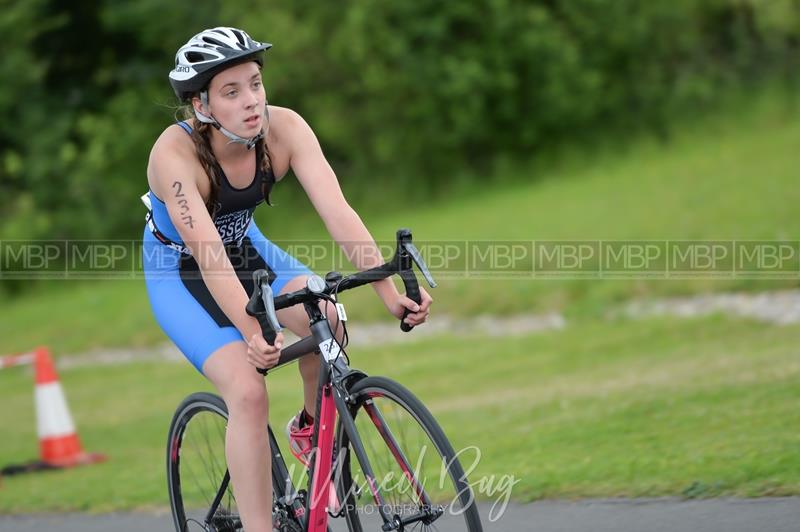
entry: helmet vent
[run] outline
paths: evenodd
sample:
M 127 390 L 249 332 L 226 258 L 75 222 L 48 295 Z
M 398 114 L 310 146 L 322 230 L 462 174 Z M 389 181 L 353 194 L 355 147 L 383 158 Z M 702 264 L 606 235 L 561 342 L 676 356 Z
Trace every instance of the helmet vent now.
M 212 38 L 208 36 L 203 36 L 202 39 L 206 43 L 224 48 L 226 47 L 226 44 L 216 39 Z
M 188 51 L 185 55 L 186 59 L 190 64 L 203 62 L 207 60 L 211 60 L 215 57 L 210 54 L 206 54 L 201 52 L 193 51 Z

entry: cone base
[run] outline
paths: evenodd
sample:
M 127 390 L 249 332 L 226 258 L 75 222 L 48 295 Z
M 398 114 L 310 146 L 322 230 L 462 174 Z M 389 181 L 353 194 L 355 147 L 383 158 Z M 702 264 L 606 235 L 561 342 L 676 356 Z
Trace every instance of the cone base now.
M 40 441 L 41 461 L 48 465 L 58 467 L 70 467 L 98 463 L 106 460 L 106 456 L 99 453 L 88 453 L 83 451 L 77 434 L 67 436 L 52 438 L 46 438 Z
M 100 453 L 91 453 L 83 452 L 78 455 L 68 458 L 56 460 L 42 460 L 46 465 L 61 468 L 75 467 L 85 465 L 89 465 L 104 462 L 107 460 L 107 456 Z

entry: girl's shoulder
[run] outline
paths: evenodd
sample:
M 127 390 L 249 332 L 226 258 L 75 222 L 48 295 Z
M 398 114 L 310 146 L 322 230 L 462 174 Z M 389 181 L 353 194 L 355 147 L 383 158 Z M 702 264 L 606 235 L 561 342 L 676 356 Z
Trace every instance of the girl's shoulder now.
M 313 135 L 310 125 L 306 121 L 299 113 L 289 108 L 269 105 L 269 120 L 270 124 L 269 133 L 269 143 L 270 147 L 279 146 L 291 152 L 295 150 L 299 144 L 303 144 L 309 133 Z
M 281 133 L 285 134 L 298 127 L 298 125 L 304 122 L 303 118 L 295 111 L 290 108 L 271 105 L 268 106 L 270 132 L 274 129 L 276 133 Z
M 164 129 L 155 142 L 151 150 L 147 167 L 148 181 L 151 187 L 157 195 L 162 187 L 162 181 L 176 175 L 190 175 L 195 178 L 202 170 L 191 136 L 177 124 L 173 124 Z
M 151 151 L 151 160 L 155 157 L 159 158 L 166 157 L 189 162 L 197 159 L 193 141 L 190 135 L 182 126 L 176 123 L 169 126 L 164 129 L 155 142 Z

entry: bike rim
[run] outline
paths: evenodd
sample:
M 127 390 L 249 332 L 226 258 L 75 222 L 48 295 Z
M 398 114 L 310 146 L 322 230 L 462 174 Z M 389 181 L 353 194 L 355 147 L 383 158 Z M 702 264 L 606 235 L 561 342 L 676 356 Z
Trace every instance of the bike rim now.
M 228 415 L 214 404 L 191 405 L 181 418 L 182 422 L 173 435 L 170 452 L 171 470 L 171 491 L 173 495 L 173 510 L 179 530 L 186 532 L 204 530 L 223 532 L 233 532 L 242 530 L 238 510 L 230 481 L 224 491 L 210 523 L 206 522 L 209 511 L 216 498 L 227 472 L 225 456 L 225 433 Z
M 468 508 L 473 505 L 472 494 L 464 481 L 460 466 L 454 466 L 454 458 L 445 442 L 440 441 L 440 436 L 401 398 L 383 389 L 369 388 L 359 392 L 359 406 L 355 414 L 356 427 L 375 475 L 375 481 L 384 500 L 384 509 L 389 516 L 406 519 L 429 510 L 430 514 L 442 512 L 439 517 L 429 522 L 421 521 L 406 524 L 404 529 L 412 531 L 443 530 L 469 530 Z M 355 456 L 349 453 L 349 484 L 341 498 L 351 503 L 347 513 L 350 521 L 358 520 L 363 529 L 377 529 L 383 522 L 366 478 Z M 394 445 L 387 444 L 387 433 L 389 441 L 394 440 Z

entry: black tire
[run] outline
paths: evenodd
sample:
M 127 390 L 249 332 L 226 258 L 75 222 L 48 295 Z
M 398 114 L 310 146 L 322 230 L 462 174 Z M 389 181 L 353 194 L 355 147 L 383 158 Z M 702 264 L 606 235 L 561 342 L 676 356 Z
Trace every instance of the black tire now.
M 412 477 L 425 483 L 425 492 L 430 496 L 433 507 L 443 510 L 442 514 L 429 525 L 420 521 L 405 526 L 410 530 L 463 530 L 471 532 L 483 532 L 473 493 L 456 454 L 439 425 L 429 411 L 408 389 L 389 379 L 381 377 L 367 377 L 355 383 L 349 391 L 355 402 L 350 409 L 379 487 L 385 480 L 406 478 L 398 460 L 378 432 L 377 425 L 387 426 L 393 435 L 400 452 L 406 457 Z M 370 503 L 374 508 L 374 501 L 369 489 L 364 489 L 364 475 L 340 420 L 336 438 L 339 464 L 337 465 L 335 482 L 349 530 L 355 532 L 379 530 L 383 522 L 375 509 L 368 511 Z M 413 491 L 413 480 L 398 481 L 392 490 L 391 482 L 386 482 L 379 490 L 392 511 L 390 515 L 407 516 L 419 512 L 420 498 Z M 368 407 L 381 413 L 382 421 L 373 421 L 368 412 Z
M 178 407 L 170 425 L 167 447 L 167 481 L 173 518 L 177 532 L 188 532 L 192 530 L 203 530 L 204 520 L 227 473 L 225 454 L 225 430 L 228 418 L 227 408 L 222 398 L 211 393 L 200 392 L 189 395 Z M 213 530 L 221 532 L 232 532 L 243 530 L 231 485 L 229 481 L 226 491 L 212 520 Z M 284 484 L 273 477 L 273 500 L 284 495 Z
M 200 392 L 189 395 L 178 407 L 171 422 L 167 444 L 167 480 L 172 514 L 177 532 L 187 532 L 204 529 L 204 520 L 227 472 L 225 456 L 225 429 L 228 417 L 227 407 L 221 397 L 210 393 Z M 230 482 L 213 520 L 214 530 L 232 532 L 242 529 Z

